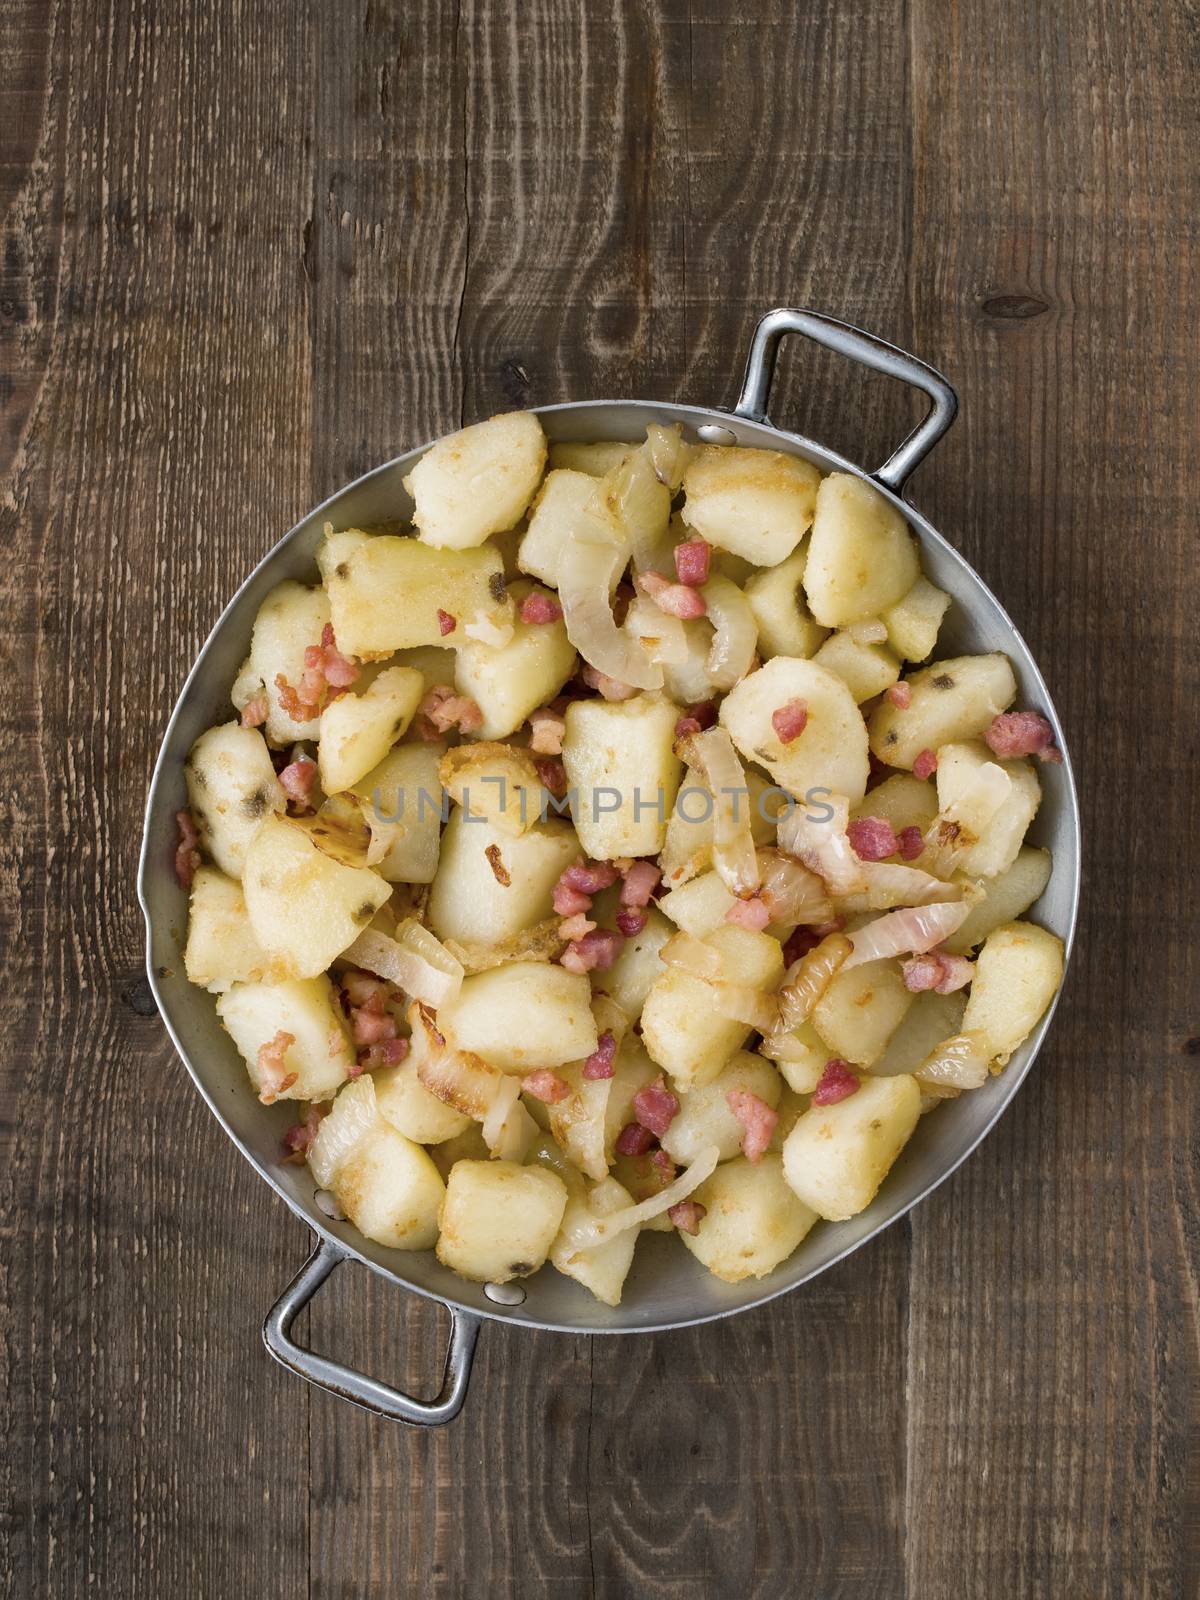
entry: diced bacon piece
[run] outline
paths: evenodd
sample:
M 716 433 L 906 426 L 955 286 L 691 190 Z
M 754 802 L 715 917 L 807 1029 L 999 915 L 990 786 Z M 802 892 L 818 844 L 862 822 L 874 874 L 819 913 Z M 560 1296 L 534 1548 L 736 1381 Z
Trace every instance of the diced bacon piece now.
M 710 700 L 689 705 L 686 709 L 686 713 L 677 720 L 674 732 L 677 739 L 689 734 L 702 731 L 714 725 L 717 715 L 716 705 Z
M 307 807 L 310 793 L 316 780 L 318 770 L 316 764 L 305 756 L 287 765 L 279 774 L 279 781 L 289 799 L 299 806 Z
M 912 698 L 912 690 L 910 684 L 902 680 L 889 687 L 885 692 L 886 699 L 893 705 L 900 709 L 907 709 L 911 706 Z
M 934 991 L 940 994 L 953 993 L 972 981 L 974 974 L 974 963 L 962 956 L 936 951 L 911 958 L 903 963 L 902 968 L 905 986 L 912 992 Z
M 790 744 L 802 734 L 808 722 L 808 709 L 804 699 L 796 698 L 777 708 L 772 714 L 772 726 L 781 743 Z
M 599 1080 L 610 1079 L 614 1076 L 615 1066 L 616 1041 L 612 1030 L 606 1030 L 599 1034 L 596 1050 L 585 1060 L 582 1070 L 582 1077 L 587 1080 Z
M 927 992 L 935 990 L 942 977 L 942 968 L 940 958 L 934 954 L 926 954 L 910 958 L 901 965 L 905 987 L 911 992 L 916 993 Z
M 562 619 L 564 611 L 559 603 L 546 594 L 535 590 L 527 595 L 521 604 L 519 615 L 522 623 L 535 625 L 552 623 Z
M 743 1153 L 750 1162 L 757 1164 L 769 1146 L 778 1122 L 778 1113 L 757 1095 L 745 1090 L 731 1090 L 726 1093 L 727 1104 L 735 1117 L 745 1130 L 741 1143 Z
M 311 677 L 310 671 L 306 670 L 299 688 L 292 687 L 282 674 L 276 674 L 275 683 L 280 706 L 285 715 L 298 722 L 305 722 L 311 720 L 320 713 L 320 698 L 319 691 L 310 697 L 311 683 L 306 684 L 305 680 Z
M 841 1058 L 831 1058 L 826 1064 L 821 1077 L 812 1095 L 812 1104 L 818 1106 L 835 1104 L 857 1093 L 860 1087 L 859 1080 L 850 1069 L 850 1064 Z
M 332 623 L 327 623 L 323 631 L 321 648 L 322 654 L 321 666 L 327 683 L 336 688 L 346 688 L 356 680 L 359 675 L 359 667 L 337 649 Z
M 436 612 L 440 635 L 444 637 L 449 635 L 457 629 L 458 618 L 439 607 Z
M 529 746 L 532 753 L 550 756 L 561 756 L 563 740 L 565 736 L 565 717 L 549 708 L 540 708 L 531 713 L 529 720 L 531 731 Z
M 294 1125 L 285 1132 L 283 1143 L 285 1148 L 289 1153 L 285 1160 L 303 1164 L 322 1120 L 332 1108 L 331 1104 L 314 1104 L 309 1106 L 303 1122 Z
M 936 992 L 943 995 L 954 992 L 964 987 L 974 979 L 974 963 L 965 957 L 946 953 L 938 953 L 942 971 L 941 978 L 936 987 Z
M 725 920 L 729 924 L 752 931 L 763 931 L 771 920 L 770 912 L 764 900 L 756 896 L 749 898 L 736 900 L 726 913 Z
M 625 873 L 619 899 L 623 907 L 641 909 L 648 905 L 662 877 L 661 868 L 652 861 L 639 858 L 632 863 Z
M 591 908 L 591 897 L 563 883 L 561 879 L 553 891 L 552 904 L 556 915 L 567 919 L 587 913 Z
M 615 921 L 618 929 L 627 938 L 634 937 L 644 929 L 648 920 L 646 911 L 623 908 L 616 913 Z
M 569 1084 L 557 1073 L 550 1069 L 540 1069 L 522 1076 L 521 1087 L 523 1092 L 547 1104 L 557 1104 L 568 1097 L 571 1092 Z
M 1062 755 L 1055 745 L 1053 727 L 1042 714 L 1030 711 L 999 713 L 982 736 L 994 754 L 1004 760 L 1033 754 L 1045 762 L 1062 763 Z
M 371 1071 L 400 1064 L 408 1055 L 410 1048 L 410 1040 L 398 1037 L 383 1040 L 370 1046 L 359 1054 L 355 1070 L 349 1075 L 355 1077 L 360 1076 L 363 1071 Z
M 615 1149 L 618 1154 L 629 1156 L 638 1156 L 648 1151 L 654 1143 L 654 1136 L 651 1131 L 638 1122 L 632 1122 L 623 1128 L 615 1143 Z
M 589 665 L 584 665 L 582 672 L 582 677 L 585 684 L 599 692 L 604 699 L 614 702 L 624 701 L 636 696 L 639 692 L 637 688 L 610 676 Z
M 259 1099 L 264 1104 L 271 1104 L 298 1080 L 298 1072 L 287 1072 L 285 1058 L 287 1050 L 295 1043 L 295 1034 L 280 1029 L 270 1041 L 264 1042 L 259 1048 L 257 1056 L 257 1067 L 260 1079 Z
M 449 685 L 434 685 L 418 706 L 418 715 L 424 717 L 440 735 L 457 726 L 463 734 L 478 731 L 483 722 L 482 712 L 474 700 L 458 694 Z
M 698 1234 L 700 1222 L 707 1213 L 707 1208 L 694 1200 L 688 1199 L 677 1203 L 668 1209 L 667 1214 L 670 1221 L 681 1231 L 693 1236 Z
M 847 827 L 847 837 L 856 855 L 862 860 L 874 862 L 882 861 L 899 851 L 900 842 L 891 824 L 883 818 L 865 817 L 850 822 Z
M 633 1112 L 639 1123 L 660 1139 L 667 1131 L 680 1108 L 680 1101 L 666 1086 L 661 1073 L 655 1082 L 644 1087 L 636 1093 L 633 1099 Z
M 561 761 L 552 759 L 542 759 L 534 763 L 539 780 L 555 799 L 561 799 L 567 795 L 567 782 L 565 769 Z
M 364 1008 L 356 1008 L 351 1013 L 351 1025 L 355 1045 L 366 1047 L 396 1037 L 398 1031 L 395 1019 L 388 1013 L 381 1013 Z
M 937 755 L 932 749 L 924 748 L 918 754 L 914 760 L 912 770 L 914 776 L 923 780 L 930 778 L 937 769 L 938 764 Z
M 267 719 L 269 712 L 269 703 L 266 691 L 262 690 L 252 697 L 241 710 L 240 722 L 242 727 L 252 728 L 261 726 Z
M 661 611 L 684 620 L 692 620 L 707 615 L 707 605 L 702 594 L 682 582 L 674 584 L 657 572 L 646 572 L 638 575 L 635 586 L 643 593 L 648 596 Z
M 674 553 L 674 561 L 679 582 L 685 586 L 700 588 L 709 580 L 712 548 L 704 539 L 695 538 L 676 546 Z
M 190 810 L 184 809 L 176 813 L 177 844 L 174 856 L 174 869 L 181 888 L 190 889 L 195 872 L 201 864 L 198 833 Z
M 595 929 L 576 942 L 569 944 L 560 959 L 560 963 L 568 970 L 580 974 L 595 970 L 605 971 L 611 969 L 620 952 L 623 941 L 622 935 L 614 930 Z
M 559 935 L 568 942 L 576 942 L 595 929 L 596 924 L 588 919 L 581 911 L 564 919 L 559 926 Z
M 901 830 L 898 836 L 898 852 L 904 861 L 914 860 L 921 855 L 924 848 L 924 839 L 920 828 L 915 825 L 911 825 Z
M 586 864 L 577 862 L 565 869 L 559 880 L 580 892 L 592 895 L 612 886 L 618 879 L 619 873 L 615 865 L 609 862 L 592 862 Z

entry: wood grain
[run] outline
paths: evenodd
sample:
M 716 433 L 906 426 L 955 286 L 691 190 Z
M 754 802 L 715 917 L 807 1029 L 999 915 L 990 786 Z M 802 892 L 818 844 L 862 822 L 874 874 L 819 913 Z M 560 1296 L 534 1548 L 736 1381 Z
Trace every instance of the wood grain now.
M 1195 918 L 1198 448 L 1197 27 L 1186 1 L 1015 6 L 657 0 L 344 6 L 0 0 L 0 539 L 10 693 L 1 709 L 0 920 L 13 1003 L 0 1065 L 0 1360 L 10 1435 L 0 1461 L 2 1594 L 659 1597 L 1189 1597 L 1200 1590 L 1197 1291 Z M 1044 665 L 1081 766 L 1090 881 L 1070 990 L 1034 1077 L 982 1151 L 912 1217 L 800 1292 L 756 1313 L 699 1330 L 616 1342 L 485 1328 L 466 1412 L 431 1434 L 386 1425 L 292 1381 L 261 1350 L 258 1321 L 306 1251 L 305 1233 L 218 1135 L 166 1043 L 140 973 L 142 932 L 133 891 L 140 802 L 160 731 L 189 659 L 238 579 L 308 505 L 399 448 L 504 407 L 627 394 L 730 403 L 756 317 L 776 302 L 822 306 L 907 345 L 948 371 L 963 395 L 963 419 L 917 482 L 918 501 L 996 587 Z M 311 1340 L 419 1392 L 435 1387 L 446 1331 L 440 1313 L 348 1268 L 312 1309 Z M 773 416 L 873 464 L 909 426 L 910 396 L 793 343 L 780 361 Z

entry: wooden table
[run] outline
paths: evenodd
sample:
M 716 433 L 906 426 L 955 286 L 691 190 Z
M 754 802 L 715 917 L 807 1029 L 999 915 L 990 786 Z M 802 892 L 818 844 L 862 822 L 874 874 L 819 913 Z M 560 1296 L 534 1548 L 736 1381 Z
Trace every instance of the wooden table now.
M 4 1595 L 137 1596 L 902 1597 L 1193 1597 L 1200 1589 L 1197 1304 L 1197 737 L 1200 31 L 1185 1 L 766 3 L 295 4 L 249 0 L 3 0 L 0 52 L 0 497 L 7 680 L 0 878 L 8 976 L 3 1118 Z M 511 406 L 621 394 L 730 403 L 756 316 L 777 302 L 826 308 L 892 338 L 944 368 L 961 391 L 963 418 L 917 481 L 917 500 L 1001 595 L 1047 672 L 1080 765 L 1088 867 L 1082 934 L 1063 1007 L 1034 1075 L 983 1150 L 911 1217 L 812 1285 L 760 1312 L 693 1332 L 609 1342 L 486 1328 L 466 1414 L 432 1434 L 382 1424 L 291 1379 L 262 1350 L 260 1316 L 307 1251 L 306 1233 L 221 1137 L 170 1049 L 148 996 L 133 883 L 143 794 L 163 724 L 195 650 L 238 581 L 291 523 L 342 482 L 415 442 Z M 775 416 L 874 465 L 909 424 L 909 396 L 794 345 L 783 358 Z M 439 1315 L 351 1270 L 318 1304 L 312 1339 L 418 1388 L 430 1385 L 446 1333 Z

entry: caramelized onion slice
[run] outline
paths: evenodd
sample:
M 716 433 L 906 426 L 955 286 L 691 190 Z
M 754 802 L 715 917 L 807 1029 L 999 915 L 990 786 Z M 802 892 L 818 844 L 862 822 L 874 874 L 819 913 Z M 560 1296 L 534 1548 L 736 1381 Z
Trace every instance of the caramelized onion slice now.
M 846 833 L 849 816 L 849 803 L 845 796 L 831 795 L 820 801 L 822 811 L 833 810 L 832 818 L 811 818 L 804 802 L 797 802 L 780 818 L 777 835 L 780 848 L 823 877 L 831 895 L 839 896 L 863 892 L 867 887 L 864 864 L 854 852 Z
M 865 963 L 902 954 L 922 954 L 932 949 L 957 930 L 967 918 L 970 908 L 963 900 L 903 908 L 889 913 L 856 930 L 851 936 L 853 951 L 843 964 L 847 970 Z
M 727 732 L 718 726 L 688 735 L 677 746 L 685 762 L 699 772 L 714 798 L 713 866 L 727 889 L 740 898 L 749 897 L 759 888 L 760 876 L 751 825 L 751 798 L 744 770 Z
M 726 983 L 718 983 L 713 986 L 714 1007 L 719 1014 L 746 1025 L 765 1035 L 775 1028 L 779 1020 L 779 1002 L 776 996 L 751 987 Z
M 986 1081 L 991 1054 L 988 1038 L 978 1031 L 969 1031 L 948 1038 L 936 1047 L 921 1065 L 915 1069 L 914 1075 L 922 1087 L 935 1091 L 939 1088 L 958 1090 L 979 1088 Z
M 319 1187 L 328 1189 L 334 1181 L 338 1171 L 361 1141 L 371 1133 L 378 1118 L 373 1079 L 365 1074 L 342 1090 L 335 1102 L 333 1110 L 322 1120 L 308 1154 L 308 1164 Z
M 719 575 L 710 578 L 700 591 L 707 605 L 707 614 L 715 629 L 708 656 L 707 672 L 715 688 L 724 691 L 731 689 L 751 670 L 757 643 L 758 629 L 752 609 L 743 591 L 729 578 Z
M 1011 778 L 997 763 L 987 762 L 980 766 L 954 801 L 941 810 L 925 834 L 925 862 L 934 874 L 947 879 L 956 871 L 965 855 L 971 850 L 1008 796 L 1011 789 Z
M 572 529 L 572 543 L 564 558 L 558 591 L 568 638 L 589 665 L 609 677 L 641 689 L 657 689 L 663 685 L 663 673 L 638 640 L 617 626 L 612 610 L 610 588 L 613 576 L 625 566 L 628 550 L 614 539 L 594 538 L 592 524 Z
M 665 965 L 678 968 L 691 976 L 704 981 L 713 982 L 719 980 L 722 972 L 722 961 L 718 951 L 694 936 L 683 932 L 677 932 L 659 949 L 659 956 Z
M 373 929 L 365 929 L 344 954 L 344 959 L 395 983 L 413 998 L 437 1009 L 458 996 L 464 975 L 463 966 L 432 933 L 410 917 L 399 924 L 393 939 Z
M 768 1053 L 773 1055 L 785 1036 L 811 1016 L 816 1005 L 838 971 L 845 965 L 853 950 L 850 939 L 839 931 L 830 934 L 791 967 L 778 994 L 779 1020 L 767 1041 Z
M 715 1171 L 719 1158 L 719 1150 L 715 1145 L 704 1149 L 688 1167 L 669 1185 L 657 1194 L 639 1203 L 618 1210 L 605 1217 L 580 1217 L 563 1227 L 560 1238 L 572 1250 L 587 1250 L 604 1243 L 627 1229 L 640 1226 L 687 1198 Z

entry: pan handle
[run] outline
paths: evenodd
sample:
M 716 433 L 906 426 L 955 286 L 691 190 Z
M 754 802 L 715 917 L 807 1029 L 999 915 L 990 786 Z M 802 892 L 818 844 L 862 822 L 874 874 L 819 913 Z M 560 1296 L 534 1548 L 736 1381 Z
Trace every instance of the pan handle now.
M 873 370 L 895 377 L 925 392 L 933 403 L 927 416 L 872 477 L 884 487 L 900 496 L 910 475 L 948 430 L 959 408 L 956 392 L 944 377 L 933 368 L 870 333 L 822 313 L 802 309 L 780 308 L 767 312 L 758 323 L 749 353 L 743 387 L 733 413 L 770 426 L 767 406 L 780 340 L 785 333 L 798 333 Z
M 270 1354 L 285 1367 L 319 1387 L 387 1419 L 418 1425 L 437 1425 L 449 1422 L 460 1412 L 466 1395 L 481 1318 L 452 1307 L 450 1340 L 441 1392 L 434 1401 L 424 1402 L 338 1362 L 305 1349 L 294 1342 L 289 1333 L 294 1320 L 348 1253 L 330 1240 L 321 1240 L 307 1262 L 281 1295 L 263 1323 L 263 1339 Z

